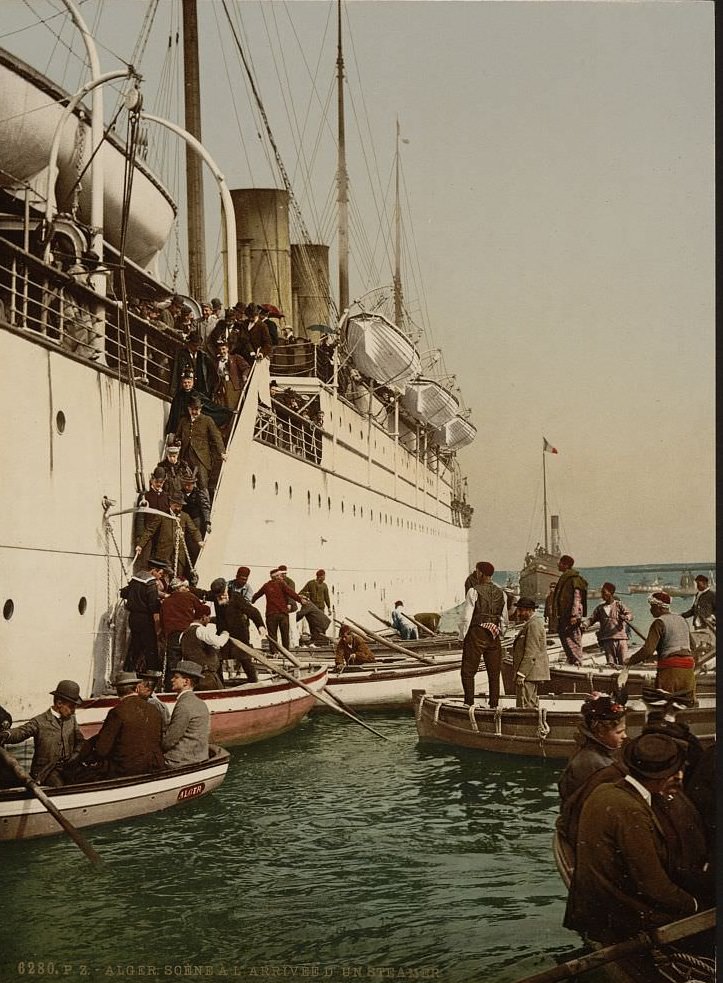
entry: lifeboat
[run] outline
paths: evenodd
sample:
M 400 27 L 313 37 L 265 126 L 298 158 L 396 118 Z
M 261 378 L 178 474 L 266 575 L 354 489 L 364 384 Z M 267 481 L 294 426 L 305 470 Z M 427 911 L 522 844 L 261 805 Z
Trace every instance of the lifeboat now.
M 420 375 L 421 365 L 419 354 L 410 340 L 391 322 L 382 315 L 363 313 L 350 317 L 346 324 L 346 340 L 352 363 L 359 372 L 380 384 L 404 390 L 409 383 Z
M 409 384 L 401 400 L 402 404 L 410 414 L 421 422 L 436 427 L 442 427 L 456 416 L 459 410 L 459 400 L 447 389 L 434 380 L 419 378 Z
M 55 130 L 70 96 L 63 89 L 8 52 L 0 49 L 0 186 L 11 188 L 30 183 L 44 200 L 48 160 Z M 176 213 L 175 205 L 169 193 L 142 163 L 136 162 L 126 244 L 126 255 L 141 268 L 149 269 L 167 241 Z M 60 142 L 55 192 L 59 209 L 69 212 L 75 183 L 88 164 L 91 146 L 91 132 L 85 111 L 80 107 L 65 123 Z M 101 151 L 104 173 L 104 238 L 117 249 L 120 245 L 125 159 L 122 144 L 112 135 L 103 142 Z M 82 224 L 90 225 L 91 201 L 91 181 L 87 172 L 81 180 L 77 218 Z
M 477 429 L 471 422 L 460 416 L 455 416 L 452 420 L 448 421 L 445 425 L 437 430 L 435 436 L 436 441 L 442 446 L 451 450 L 457 450 L 473 442 L 477 433 Z

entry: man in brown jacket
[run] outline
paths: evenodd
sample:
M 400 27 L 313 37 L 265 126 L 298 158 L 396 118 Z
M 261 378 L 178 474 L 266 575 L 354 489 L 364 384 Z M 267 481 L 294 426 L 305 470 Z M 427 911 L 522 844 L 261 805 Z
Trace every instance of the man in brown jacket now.
M 140 556 L 147 543 L 152 542 L 152 553 L 176 576 L 187 579 L 191 576 L 193 566 L 199 554 L 202 539 L 199 529 L 187 513 L 182 511 L 185 500 L 183 494 L 174 492 L 170 496 L 170 513 L 168 518 L 154 515 L 147 518 L 146 527 L 136 547 L 136 557 Z
M 134 672 L 121 672 L 114 683 L 121 701 L 109 711 L 98 735 L 90 742 L 92 750 L 87 757 L 107 764 L 109 777 L 114 778 L 159 771 L 164 769 L 163 752 L 161 746 L 163 727 L 162 715 L 145 699 L 138 694 L 136 689 L 140 681 Z
M 583 933 L 591 939 L 607 944 L 631 938 L 641 932 L 693 914 L 697 909 L 696 899 L 671 881 L 665 837 L 652 808 L 653 797 L 674 795 L 680 788 L 685 757 L 684 745 L 662 734 L 643 734 L 626 744 L 623 750 L 623 760 L 629 774 L 615 783 L 600 784 L 586 799 L 579 820 L 574 873 L 569 893 L 564 925 Z
M 209 476 L 213 468 L 215 453 L 222 460 L 226 459 L 225 447 L 221 433 L 215 423 L 207 416 L 201 413 L 202 404 L 200 398 L 194 397 L 189 402 L 188 415 L 180 420 L 176 436 L 181 445 L 181 457 L 191 470 L 196 469 L 199 487 L 208 489 Z

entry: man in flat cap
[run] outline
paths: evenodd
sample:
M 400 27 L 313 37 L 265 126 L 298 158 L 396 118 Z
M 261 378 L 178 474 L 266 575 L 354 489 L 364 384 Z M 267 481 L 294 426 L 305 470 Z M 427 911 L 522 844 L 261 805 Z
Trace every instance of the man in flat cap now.
M 574 567 L 574 558 L 564 553 L 558 560 L 558 569 L 560 573 L 552 599 L 549 631 L 558 633 L 568 664 L 578 666 L 582 665 L 582 623 L 587 611 L 587 582 Z
M 320 569 L 316 571 L 315 578 L 310 580 L 301 588 L 300 593 L 302 597 L 308 597 L 314 605 L 322 611 L 331 613 L 331 606 L 329 588 L 325 579 L 326 575 L 324 569 Z
M 685 619 L 692 618 L 692 624 L 694 628 L 715 627 L 716 599 L 716 592 L 710 585 L 709 579 L 706 575 L 700 574 L 695 577 L 696 593 L 692 606 L 680 615 Z
M 461 674 L 465 705 L 472 706 L 474 702 L 475 676 L 483 658 L 488 678 L 489 706 L 495 708 L 499 701 L 502 654 L 501 636 L 506 625 L 506 599 L 503 590 L 491 581 L 495 567 L 487 561 L 482 561 L 477 565 L 480 580 L 467 591 L 461 625 L 461 631 L 464 639 Z

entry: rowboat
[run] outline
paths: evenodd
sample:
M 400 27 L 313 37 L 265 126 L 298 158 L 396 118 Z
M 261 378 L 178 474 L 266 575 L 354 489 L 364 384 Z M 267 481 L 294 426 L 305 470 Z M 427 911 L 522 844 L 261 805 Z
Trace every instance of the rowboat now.
M 202 762 L 166 771 L 57 788 L 45 788 L 45 792 L 59 810 L 75 827 L 87 827 L 142 816 L 179 805 L 215 791 L 225 778 L 230 758 L 229 752 L 215 745 L 209 745 L 209 758 Z M 0 840 L 7 841 L 63 834 L 63 829 L 38 800 L 25 788 L 0 789 Z
M 550 666 L 550 680 L 539 684 L 538 692 L 553 694 L 596 692 L 614 694 L 617 690 L 617 679 L 621 669 L 591 662 L 579 667 L 568 665 Z M 643 687 L 654 687 L 656 675 L 655 666 L 642 667 L 630 669 L 625 688 L 629 697 L 640 696 Z M 698 696 L 714 696 L 716 692 L 716 679 L 715 668 L 707 672 L 702 672 L 697 676 L 696 691 Z
M 206 703 L 210 712 L 211 740 L 223 742 L 224 746 L 235 746 L 253 743 L 274 737 L 296 727 L 316 702 L 313 696 L 301 687 L 277 676 L 270 676 L 261 676 L 257 682 L 230 686 L 222 690 L 196 691 L 196 695 Z M 100 697 L 84 702 L 75 712 L 82 734 L 87 738 L 98 733 L 109 710 L 119 702 L 118 697 Z M 320 692 L 327 682 L 327 668 L 317 665 L 289 671 L 315 692 Z M 162 692 L 158 697 L 172 711 L 176 695 Z
M 438 428 L 434 436 L 435 441 L 441 445 L 451 450 L 456 450 L 473 442 L 476 436 L 477 429 L 470 421 L 461 416 L 457 415 Z
M 461 660 L 459 655 L 432 665 L 427 665 L 408 659 L 379 658 L 374 664 L 351 665 L 338 672 L 329 672 L 327 691 L 333 696 L 339 697 L 346 705 L 372 710 L 411 709 L 413 705 L 413 692 L 421 686 L 436 694 L 462 692 L 460 672 Z
M 469 708 L 459 698 L 429 695 L 422 690 L 413 693 L 415 718 L 420 741 L 429 741 L 478 750 L 552 759 L 568 759 L 577 748 L 576 736 L 581 719 L 580 710 L 583 700 L 580 695 L 570 694 L 562 696 L 541 695 L 538 710 L 517 709 L 513 697 L 502 697 L 496 710 L 479 703 Z M 716 709 L 714 697 L 702 697 L 698 706 L 678 712 L 676 719 L 687 724 L 705 747 L 715 741 Z M 640 734 L 646 719 L 646 707 L 641 701 L 629 702 L 626 717 L 627 735 L 632 738 Z
M 427 423 L 438 428 L 444 425 L 458 414 L 460 405 L 459 400 L 450 390 L 433 380 L 421 377 L 408 385 L 401 402 L 405 409 L 416 419 L 423 423 Z

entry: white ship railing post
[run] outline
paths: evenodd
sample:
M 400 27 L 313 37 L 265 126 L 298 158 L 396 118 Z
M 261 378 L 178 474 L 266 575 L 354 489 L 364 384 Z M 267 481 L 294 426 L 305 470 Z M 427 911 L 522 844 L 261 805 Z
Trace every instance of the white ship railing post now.
M 238 301 L 238 273 L 236 253 L 236 222 L 232 199 L 223 174 L 207 150 L 192 134 L 168 120 L 142 112 L 141 116 L 144 120 L 157 123 L 167 128 L 179 136 L 206 162 L 218 184 L 223 212 L 225 239 L 224 259 L 225 263 L 225 288 L 228 306 L 232 306 Z

